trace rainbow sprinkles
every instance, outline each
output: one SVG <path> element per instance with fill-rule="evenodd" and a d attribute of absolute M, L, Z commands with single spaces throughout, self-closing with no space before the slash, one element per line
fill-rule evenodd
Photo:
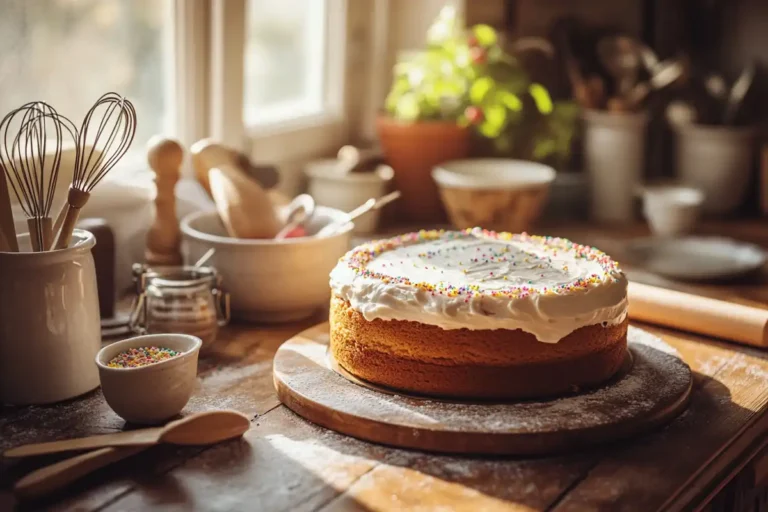
<path fill-rule="evenodd" d="M 426 230 L 368 243 L 357 247 L 340 260 L 340 264 L 345 264 L 359 277 L 379 280 L 383 283 L 413 287 L 435 295 L 464 298 L 466 302 L 475 297 L 482 296 L 516 298 L 522 299 L 534 295 L 570 295 L 591 290 L 596 286 L 621 280 L 623 276 L 617 263 L 604 253 L 593 247 L 577 244 L 563 238 L 490 231 L 478 228 L 461 231 Z M 424 247 L 416 253 L 380 262 L 387 253 L 416 245 Z M 574 266 L 571 260 L 578 262 L 590 262 L 591 272 L 573 273 L 568 271 Z M 422 278 L 447 274 L 447 280 Z M 449 241 L 464 241 L 469 243 L 451 245 Z M 457 272 L 469 278 L 456 280 Z M 440 242 L 432 248 L 430 242 Z"/>
<path fill-rule="evenodd" d="M 627 282 L 617 263 L 601 251 L 560 238 L 495 232 L 476 228 L 462 231 L 421 231 L 364 244 L 348 252 L 331 272 L 330 282 L 335 298 L 345 301 L 368 321 L 377 319 L 408 321 L 437 326 L 443 329 L 520 329 L 535 335 L 539 341 L 555 343 L 580 327 L 599 324 L 612 325 L 625 321 L 627 308 L 626 292 Z"/>

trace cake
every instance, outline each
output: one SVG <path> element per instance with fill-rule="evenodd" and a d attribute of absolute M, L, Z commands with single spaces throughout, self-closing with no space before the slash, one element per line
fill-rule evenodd
<path fill-rule="evenodd" d="M 611 378 L 622 366 L 627 352 L 627 281 L 616 262 L 596 248 L 576 244 L 562 238 L 491 232 L 477 228 L 463 231 L 423 231 L 363 244 L 345 254 L 331 273 L 330 351 L 337 364 L 359 379 L 407 393 L 466 399 L 523 399 L 556 396 L 596 386 Z"/>

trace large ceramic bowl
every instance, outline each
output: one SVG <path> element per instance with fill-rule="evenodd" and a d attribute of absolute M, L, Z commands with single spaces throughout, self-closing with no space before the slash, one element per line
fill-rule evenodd
<path fill-rule="evenodd" d="M 468 159 L 447 162 L 433 169 L 432 176 L 438 185 L 443 203 L 454 226 L 461 229 L 478 226 L 497 231 L 521 232 L 530 229 L 540 214 L 546 203 L 549 187 L 555 176 L 555 171 L 550 167 L 529 161 L 506 159 Z"/>
<path fill-rule="evenodd" d="M 348 224 L 333 236 L 319 238 L 311 237 L 294 238 L 282 240 L 259 240 L 229 238 L 216 212 L 198 212 L 185 217 L 181 223 L 183 238 L 182 249 L 186 264 L 193 264 L 212 247 L 216 250 L 208 264 L 215 267 L 223 278 L 223 288 L 230 293 L 233 317 L 245 320 L 274 323 L 292 321 L 310 316 L 320 308 L 327 306 L 330 299 L 329 274 L 339 259 L 350 248 L 352 224 Z M 344 211 L 318 206 L 308 227 L 309 232 L 315 231 L 332 220 L 341 221 L 347 217 Z"/>

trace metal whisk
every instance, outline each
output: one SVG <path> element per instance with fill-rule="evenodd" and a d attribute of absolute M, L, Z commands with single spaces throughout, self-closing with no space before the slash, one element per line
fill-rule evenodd
<path fill-rule="evenodd" d="M 50 214 L 57 183 L 62 154 L 63 139 L 67 132 L 73 141 L 77 141 L 77 127 L 45 102 L 37 101 L 28 103 L 8 113 L 0 123 L 0 163 L 28 221 L 32 251 L 42 251 L 50 249 L 53 242 L 53 229 Z"/>
<path fill-rule="evenodd" d="M 73 180 L 68 193 L 68 200 L 59 215 L 54 229 L 58 233 L 54 249 L 65 249 L 70 243 L 73 230 L 81 210 L 88 200 L 93 189 L 119 161 L 128 150 L 134 138 L 136 130 L 136 112 L 132 102 L 115 93 L 107 93 L 101 97 L 87 113 L 81 126 L 77 143 L 78 155 L 76 159 Z"/>

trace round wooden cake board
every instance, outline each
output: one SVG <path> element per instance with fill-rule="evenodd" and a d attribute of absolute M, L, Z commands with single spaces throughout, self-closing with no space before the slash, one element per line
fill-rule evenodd
<path fill-rule="evenodd" d="M 692 385 L 691 371 L 670 346 L 654 335 L 634 327 L 629 327 L 628 344 L 632 357 L 629 368 L 601 388 L 555 399 L 509 403 L 469 403 L 403 395 L 346 377 L 334 370 L 327 356 L 329 326 L 325 323 L 309 329 L 286 341 L 278 350 L 274 359 L 274 382 L 279 399 L 297 414 L 316 424 L 356 438 L 392 446 L 444 453 L 538 455 L 572 450 L 629 437 L 662 425 L 680 414 L 688 404 Z"/>

